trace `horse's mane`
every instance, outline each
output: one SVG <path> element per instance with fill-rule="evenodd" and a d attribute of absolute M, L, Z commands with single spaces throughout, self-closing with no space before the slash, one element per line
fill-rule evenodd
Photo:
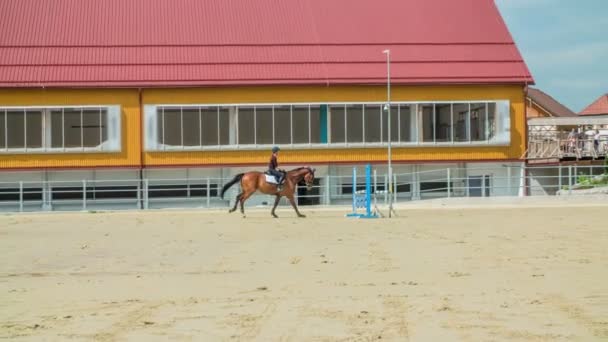
<path fill-rule="evenodd" d="M 293 169 L 287 172 L 295 172 L 305 169 L 313 173 L 314 173 L 314 170 L 312 168 L 308 167 L 299 167 L 295 169 Z"/>

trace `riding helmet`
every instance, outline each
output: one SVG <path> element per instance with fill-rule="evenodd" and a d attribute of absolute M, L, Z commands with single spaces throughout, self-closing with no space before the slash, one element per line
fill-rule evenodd
<path fill-rule="evenodd" d="M 274 146 L 272 149 L 272 153 L 275 153 L 280 151 L 280 148 L 278 146 Z"/>

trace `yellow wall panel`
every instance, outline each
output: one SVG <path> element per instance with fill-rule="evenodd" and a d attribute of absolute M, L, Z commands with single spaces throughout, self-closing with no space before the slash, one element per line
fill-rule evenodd
<path fill-rule="evenodd" d="M 493 147 L 411 147 L 393 148 L 393 160 L 397 162 L 421 161 L 482 160 L 512 160 L 521 158 L 525 150 L 526 125 L 523 87 L 518 85 L 500 86 L 396 86 L 392 88 L 392 101 L 440 101 L 511 100 L 511 146 Z M 148 104 L 223 104 L 246 103 L 343 102 L 386 101 L 386 88 L 382 86 L 337 86 L 327 87 L 311 86 L 309 87 L 246 87 L 214 88 L 162 89 L 146 89 L 143 93 L 143 103 Z M 144 152 L 144 164 L 148 166 L 254 164 L 263 164 L 267 162 L 269 151 L 238 151 L 174 152 Z M 280 158 L 282 163 L 306 163 L 387 161 L 386 148 L 328 149 L 312 149 L 292 150 L 284 149 Z"/>
<path fill-rule="evenodd" d="M 141 120 L 138 90 L 118 89 L 0 89 L 0 106 L 26 106 L 117 105 L 121 105 L 121 152 L 107 153 L 54 153 L 24 154 L 8 154 L 0 153 L 0 169 L 41 168 L 101 167 L 137 167 L 141 165 Z"/>

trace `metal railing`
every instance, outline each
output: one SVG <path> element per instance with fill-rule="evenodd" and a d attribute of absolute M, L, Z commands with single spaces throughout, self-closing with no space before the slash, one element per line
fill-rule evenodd
<path fill-rule="evenodd" d="M 591 158 L 595 159 L 605 157 L 608 152 L 608 137 L 603 137 L 596 141 L 593 137 L 582 138 L 569 136 L 569 133 L 555 132 L 549 135 L 545 134 L 531 134 L 528 142 L 527 159 L 555 159 L 574 158 L 576 159 Z"/>
<path fill-rule="evenodd" d="M 226 194 L 224 199 L 219 198 L 221 187 L 231 179 L 207 177 L 183 179 L 146 179 L 100 180 L 81 179 L 72 181 L 22 181 L 0 182 L 0 211 L 9 212 L 64 210 L 100 210 L 178 208 L 229 208 L 239 191 L 238 185 L 233 186 Z M 437 198 L 464 197 L 527 196 L 585 193 L 585 189 L 602 187 L 602 179 L 608 184 L 608 166 L 517 166 L 505 165 L 490 167 L 445 168 L 415 172 L 393 174 L 394 193 L 388 194 L 388 178 L 386 174 L 374 173 L 372 188 L 374 199 L 381 205 L 388 203 L 388 196 L 392 195 L 394 203 Z M 311 191 L 305 191 L 305 186 L 300 186 L 296 196 L 299 205 L 348 205 L 352 199 L 352 191 L 363 190 L 365 181 L 363 176 L 357 178 L 357 184 L 353 186 L 352 174 L 339 175 L 327 175 L 319 177 Z M 255 195 L 248 202 L 248 206 L 271 206 L 274 202 L 274 195 Z M 287 207 L 289 203 L 284 199 L 280 204 Z"/>

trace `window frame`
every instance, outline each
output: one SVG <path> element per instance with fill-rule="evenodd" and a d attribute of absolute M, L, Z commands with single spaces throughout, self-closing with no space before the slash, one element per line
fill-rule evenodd
<path fill-rule="evenodd" d="M 391 107 L 397 106 L 398 110 L 394 114 L 398 115 L 397 134 L 399 141 L 391 140 L 391 145 L 397 147 L 427 147 L 431 146 L 444 147 L 511 146 L 511 101 L 506 99 L 489 99 L 487 100 L 391 101 Z M 371 148 L 384 147 L 389 145 L 384 136 L 388 136 L 388 132 L 382 132 L 382 121 L 380 124 L 381 134 L 381 142 L 365 142 L 365 125 L 363 124 L 363 142 L 348 142 L 348 106 L 361 105 L 363 111 L 361 123 L 365 122 L 365 109 L 367 105 L 379 105 L 383 114 L 386 102 L 376 101 L 354 102 L 341 101 L 337 102 L 313 102 L 239 103 L 193 104 L 146 104 L 148 115 L 157 115 L 160 108 L 168 107 L 235 108 L 236 114 L 235 127 L 228 127 L 228 133 L 232 134 L 229 130 L 234 129 L 234 133 L 238 138 L 238 108 L 243 107 L 254 108 L 254 113 L 256 107 L 272 107 L 273 127 L 273 145 L 276 144 L 274 107 L 290 107 L 290 144 L 280 144 L 282 148 L 291 149 L 338 148 L 357 148 L 366 147 Z M 471 141 L 471 135 L 470 128 L 471 124 L 470 105 L 474 103 L 486 103 L 486 117 L 489 103 L 495 103 L 496 112 L 495 117 L 497 127 L 502 123 L 509 135 L 501 137 L 498 131 L 492 138 L 481 141 Z M 436 120 L 435 108 L 437 104 L 450 104 L 450 140 L 437 142 L 435 129 L 433 127 L 433 141 L 422 141 L 423 135 L 419 128 L 422 121 L 421 113 L 418 106 L 424 104 L 433 106 L 432 120 Z M 237 141 L 233 144 L 223 144 L 187 147 L 158 149 L 152 144 L 148 144 L 149 126 L 146 125 L 145 133 L 146 137 L 145 151 L 153 152 L 162 151 L 176 151 L 237 150 L 241 149 L 252 150 L 267 148 L 271 144 L 241 144 Z M 310 110 L 311 106 L 320 106 L 327 105 L 328 111 L 327 117 L 328 137 L 327 143 L 311 143 L 311 119 Z M 308 106 L 308 143 L 294 143 L 294 122 L 293 117 L 294 107 L 304 107 Z M 466 125 L 469 131 L 467 135 L 467 141 L 456 141 L 456 136 L 454 104 L 469 104 L 469 110 Z M 344 107 L 344 142 L 332 142 L 331 129 L 331 107 Z M 409 126 L 415 125 L 413 132 L 416 136 L 411 137 L 411 132 L 407 134 L 413 141 L 400 141 L 404 135 L 401 131 L 401 112 L 402 106 L 416 106 L 414 122 L 410 122 Z M 506 121 L 502 118 L 501 103 L 507 108 L 508 119 Z M 257 142 L 257 131 L 254 130 L 254 142 Z M 218 131 L 218 142 L 221 136 Z M 218 123 L 219 121 L 219 108 L 218 110 Z M 486 130 L 485 137 L 489 135 Z M 381 121 L 384 115 L 380 115 Z"/>
<path fill-rule="evenodd" d="M 81 153 L 118 153 L 122 151 L 122 109 L 120 105 L 54 105 L 42 106 L 38 105 L 32 106 L 4 106 L 0 105 L 0 112 L 4 113 L 4 127 L 5 131 L 4 136 L 5 140 L 4 147 L 0 148 L 0 155 L 21 154 L 58 154 Z M 80 109 L 80 128 L 80 147 L 65 147 L 65 134 L 64 130 L 65 120 L 62 113 L 61 124 L 61 147 L 53 147 L 52 138 L 53 126 L 51 116 L 53 111 L 59 110 L 63 113 L 65 109 Z M 103 108 L 105 112 L 106 123 L 100 124 L 100 144 L 94 147 L 88 147 L 84 146 L 84 129 L 83 122 L 84 111 L 98 109 L 100 118 Z M 24 146 L 19 148 L 9 148 L 7 143 L 8 141 L 8 117 L 7 113 L 11 111 L 19 111 L 23 112 L 24 118 Z M 27 147 L 27 111 L 39 111 L 41 114 L 41 147 Z M 107 126 L 105 129 L 106 141 L 103 140 L 104 134 L 103 125 Z"/>

